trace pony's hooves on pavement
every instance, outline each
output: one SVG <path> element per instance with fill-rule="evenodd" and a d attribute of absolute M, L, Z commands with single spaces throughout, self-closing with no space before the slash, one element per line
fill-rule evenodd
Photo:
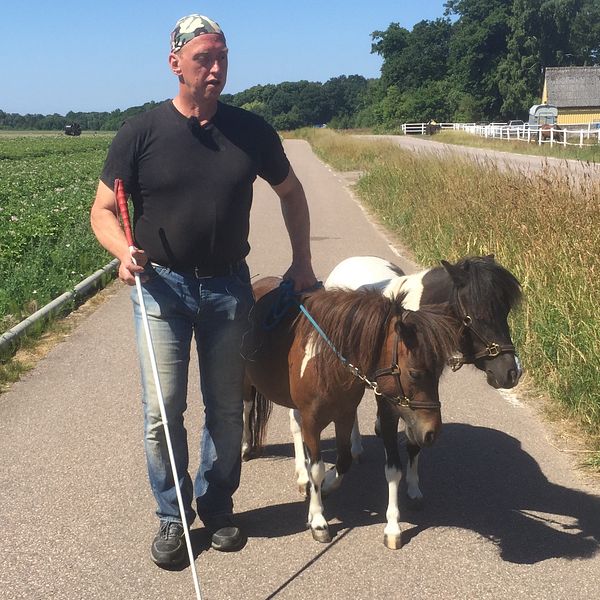
<path fill-rule="evenodd" d="M 327 543 L 331 542 L 331 536 L 328 529 L 311 529 L 311 534 L 312 532 L 313 539 L 321 543 Z"/>
<path fill-rule="evenodd" d="M 388 534 L 384 534 L 384 544 L 388 549 L 395 550 L 400 549 L 402 546 L 401 534 L 392 535 Z"/>

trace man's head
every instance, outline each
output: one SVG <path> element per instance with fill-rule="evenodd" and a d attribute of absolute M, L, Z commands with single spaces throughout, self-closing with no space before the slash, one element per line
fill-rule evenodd
<path fill-rule="evenodd" d="M 174 29 L 171 33 L 171 52 L 178 52 L 187 43 L 196 37 L 201 35 L 212 34 L 222 36 L 225 43 L 225 37 L 219 25 L 214 21 L 208 17 L 197 14 L 191 14 L 178 20 Z"/>
<path fill-rule="evenodd" d="M 205 16 L 194 14 L 179 19 L 171 35 L 171 51 L 169 55 L 169 62 L 172 70 L 178 77 L 180 84 L 180 93 L 192 98 L 197 102 L 216 100 L 225 86 L 228 66 L 227 57 L 228 50 L 223 32 L 217 23 Z"/>

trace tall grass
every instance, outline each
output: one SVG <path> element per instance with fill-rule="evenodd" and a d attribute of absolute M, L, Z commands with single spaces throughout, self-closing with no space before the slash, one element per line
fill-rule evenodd
<path fill-rule="evenodd" d="M 422 264 L 433 264 L 442 258 L 454 260 L 467 255 L 492 253 L 522 281 L 525 299 L 523 306 L 512 317 L 512 331 L 526 369 L 538 388 L 557 400 L 600 441 L 600 317 L 597 309 L 600 298 L 600 182 L 587 174 L 581 184 L 558 170 L 530 177 L 516 171 L 498 171 L 492 163 L 475 163 L 469 160 L 411 153 L 387 144 L 374 143 L 369 149 L 365 142 L 331 132 L 306 130 L 305 134 L 319 155 L 336 168 L 365 171 L 356 188 L 363 200 L 393 232 L 398 234 Z"/>

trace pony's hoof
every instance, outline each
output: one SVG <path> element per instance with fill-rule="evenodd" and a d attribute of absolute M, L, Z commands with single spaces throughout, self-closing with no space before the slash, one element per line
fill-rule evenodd
<path fill-rule="evenodd" d="M 401 534 L 384 534 L 384 544 L 388 549 L 395 550 L 400 549 L 402 546 Z"/>
<path fill-rule="evenodd" d="M 321 543 L 331 543 L 331 536 L 328 529 L 312 529 L 311 527 L 311 531 L 313 539 Z"/>
<path fill-rule="evenodd" d="M 241 458 L 243 462 L 247 462 L 251 460 L 252 459 L 252 455 L 250 451 L 245 451 L 243 452 L 242 453 Z"/>
<path fill-rule="evenodd" d="M 424 506 L 424 498 L 422 497 L 410 498 L 412 497 L 407 496 L 407 508 L 412 511 L 419 511 L 423 510 Z"/>
<path fill-rule="evenodd" d="M 298 490 L 301 496 L 305 499 L 309 497 L 309 484 L 307 483 L 305 484 L 298 484 Z"/>

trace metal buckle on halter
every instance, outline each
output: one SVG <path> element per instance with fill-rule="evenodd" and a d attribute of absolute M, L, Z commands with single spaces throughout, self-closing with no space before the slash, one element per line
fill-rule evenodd
<path fill-rule="evenodd" d="M 469 315 L 465 315 L 465 316 L 463 319 L 463 326 L 467 328 L 471 327 L 472 323 L 472 319 Z"/>
<path fill-rule="evenodd" d="M 411 408 L 411 401 L 408 397 L 404 396 L 401 398 L 397 397 L 396 400 L 398 401 L 398 405 L 402 407 L 409 408 Z"/>
<path fill-rule="evenodd" d="M 449 357 L 447 361 L 448 366 L 450 366 L 451 370 L 454 372 L 458 371 L 463 365 L 464 364 L 463 357 L 458 355 L 454 355 L 454 356 Z"/>
<path fill-rule="evenodd" d="M 497 356 L 501 353 L 501 349 L 500 345 L 494 342 L 490 344 L 489 344 L 486 349 L 489 357 L 495 357 Z"/>

